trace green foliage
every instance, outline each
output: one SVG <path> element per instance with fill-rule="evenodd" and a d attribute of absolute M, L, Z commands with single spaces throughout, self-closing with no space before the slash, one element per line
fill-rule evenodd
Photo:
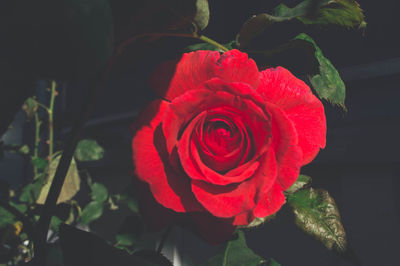
<path fill-rule="evenodd" d="M 75 152 L 75 158 L 80 161 L 94 161 L 102 159 L 104 155 L 104 150 L 97 142 L 97 141 L 90 139 L 85 139 L 78 142 Z"/>
<path fill-rule="evenodd" d="M 73 157 L 68 171 L 60 194 L 58 198 L 57 203 L 65 202 L 73 198 L 80 188 L 80 182 L 81 182 L 78 170 L 76 164 L 75 159 L 74 161 Z M 47 169 L 47 177 L 36 202 L 39 204 L 44 204 L 56 171 L 61 158 L 61 152 L 57 152 L 52 157 Z"/>
<path fill-rule="evenodd" d="M 352 0 L 327 0 L 317 1 L 319 5 L 313 6 L 315 1 L 309 0 L 305 0 L 292 8 L 290 8 L 283 4 L 281 4 L 274 9 L 271 14 L 263 13 L 252 17 L 244 24 L 236 38 L 240 48 L 242 48 L 248 45 L 250 41 L 263 32 L 270 26 L 275 23 L 283 22 L 297 19 L 305 24 L 316 24 L 320 25 L 333 24 L 348 27 L 360 27 L 364 28 L 366 24 L 363 13 L 356 1 Z"/>
<path fill-rule="evenodd" d="M 23 111 L 25 112 L 27 117 L 29 120 L 33 118 L 34 114 L 36 113 L 38 109 L 38 105 L 36 100 L 34 98 L 30 97 L 25 101 L 25 102 L 22 107 Z"/>
<path fill-rule="evenodd" d="M 6 151 L 17 154 L 25 155 L 29 154 L 30 150 L 28 145 L 20 145 L 13 144 L 9 145 L 5 145 L 4 148 Z"/>
<path fill-rule="evenodd" d="M 7 210 L 0 206 L 0 229 L 2 229 L 8 225 L 13 224 L 15 222 L 14 215 L 11 213 L 7 211 Z"/>
<path fill-rule="evenodd" d="M 288 203 L 292 206 L 295 216 L 296 225 L 308 234 L 320 241 L 329 249 L 334 249 L 342 253 L 346 248 L 346 237 L 337 206 L 333 199 L 326 190 L 310 188 L 309 189 L 301 190 L 293 194 L 288 197 Z"/>
<path fill-rule="evenodd" d="M 302 189 L 311 184 L 311 177 L 310 177 L 306 175 L 299 175 L 299 176 L 294 184 L 288 189 L 285 192 L 289 194 L 292 194 L 296 192 L 301 189 Z"/>
<path fill-rule="evenodd" d="M 104 208 L 103 203 L 97 201 L 93 201 L 86 205 L 82 211 L 81 217 L 80 218 L 80 222 L 83 224 L 89 224 L 94 221 L 101 217 L 103 213 Z"/>
<path fill-rule="evenodd" d="M 332 103 L 340 106 L 344 109 L 346 109 L 345 104 L 345 91 L 346 93 L 345 85 L 338 72 L 332 64 L 329 59 L 325 58 L 322 52 L 311 37 L 304 33 L 302 33 L 294 38 L 310 42 L 314 46 L 315 50 L 315 57 L 319 64 L 319 73 L 315 75 L 309 77 L 311 83 L 320 98 L 326 99 Z"/>
<path fill-rule="evenodd" d="M 139 213 L 139 208 L 137 200 L 129 193 L 125 192 L 123 193 L 114 195 L 113 197 L 115 202 L 118 204 L 122 205 L 126 205 L 131 211 L 135 213 Z"/>
<path fill-rule="evenodd" d="M 34 204 L 38 198 L 43 185 L 43 179 L 44 179 L 43 175 L 40 175 L 39 177 L 24 187 L 23 187 L 21 192 L 19 196 L 19 200 L 22 202 L 30 204 Z"/>
<path fill-rule="evenodd" d="M 240 226 L 243 228 L 251 228 L 260 226 L 265 223 L 270 221 L 275 218 L 276 218 L 276 213 L 269 216 L 261 218 L 257 217 L 249 224 L 244 226 Z"/>
<path fill-rule="evenodd" d="M 249 266 L 257 266 L 265 262 L 265 259 L 257 255 L 250 249 L 247 246 L 244 232 L 237 230 L 238 237 L 236 240 L 232 240 L 228 242 L 224 248 L 215 256 L 206 262 L 201 265 L 203 266 L 240 266 L 244 265 Z"/>
<path fill-rule="evenodd" d="M 108 197 L 108 191 L 106 187 L 102 184 L 94 182 L 90 187 L 91 189 L 91 197 L 93 201 L 98 201 L 96 202 L 102 203 L 106 201 Z"/>
<path fill-rule="evenodd" d="M 272 258 L 271 257 L 269 264 L 269 266 L 281 266 L 281 264 L 280 264 L 275 260 Z"/>
<path fill-rule="evenodd" d="M 38 157 L 33 157 L 32 159 L 32 163 L 36 168 L 40 170 L 44 170 L 47 166 L 48 165 L 48 161 L 46 159 Z"/>

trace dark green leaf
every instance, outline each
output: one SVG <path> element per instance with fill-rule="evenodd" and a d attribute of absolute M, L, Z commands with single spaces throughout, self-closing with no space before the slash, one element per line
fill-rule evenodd
<path fill-rule="evenodd" d="M 289 196 L 288 201 L 292 207 L 295 215 L 295 222 L 301 229 L 321 242 L 329 249 L 334 249 L 342 253 L 346 248 L 346 237 L 344 229 L 342 225 L 340 215 L 336 204 L 327 191 L 319 189 L 314 190 L 313 188 L 308 188 L 310 189 L 301 190 Z"/>
<path fill-rule="evenodd" d="M 304 188 L 308 185 L 311 184 L 311 177 L 310 177 L 306 175 L 299 175 L 299 176 L 294 184 L 288 189 L 285 192 L 289 194 L 295 193 L 297 191 Z"/>
<path fill-rule="evenodd" d="M 311 37 L 304 33 L 302 33 L 295 37 L 295 39 L 299 39 L 307 41 L 313 44 L 315 48 L 315 56 L 319 63 L 319 74 L 314 75 L 309 77 L 311 83 L 313 87 L 317 93 L 319 97 L 327 100 L 334 104 L 338 105 L 345 109 L 345 85 L 338 72 L 332 64 L 329 59 L 325 58 L 322 52 Z"/>
<path fill-rule="evenodd" d="M 73 198 L 80 188 L 80 178 L 76 164 L 75 160 L 72 157 L 72 160 L 60 194 L 57 201 L 57 205 L 59 203 L 65 202 Z M 40 192 L 37 202 L 39 204 L 44 204 L 56 171 L 61 158 L 61 152 L 56 152 L 53 156 L 47 170 L 47 177 L 45 183 Z"/>
<path fill-rule="evenodd" d="M 38 157 L 32 157 L 32 162 L 33 166 L 34 166 L 40 170 L 44 170 L 47 166 L 48 165 L 48 161 L 46 159 Z"/>
<path fill-rule="evenodd" d="M 364 20 L 364 16 L 357 2 L 353 0 L 324 0 L 320 1 L 306 0 L 294 7 L 290 8 L 283 4 L 281 4 L 275 8 L 271 14 L 263 13 L 252 17 L 244 24 L 236 38 L 240 48 L 247 46 L 250 41 L 265 30 L 270 26 L 275 23 L 288 21 L 293 19 L 297 19 L 305 24 L 317 24 L 321 25 L 328 24 L 334 24 L 349 27 L 365 27 L 366 23 Z"/>
<path fill-rule="evenodd" d="M 270 260 L 269 266 L 281 266 L 281 264 L 280 264 L 275 260 L 272 258 Z"/>
<path fill-rule="evenodd" d="M 133 235 L 129 234 L 119 234 L 115 236 L 116 240 L 116 246 L 131 246 L 135 244 L 136 243 L 136 239 Z"/>
<path fill-rule="evenodd" d="M 23 213 L 27 211 L 27 205 L 22 203 L 22 204 L 15 203 L 14 201 L 9 201 L 9 204 L 15 208 L 22 213 Z"/>
<path fill-rule="evenodd" d="M 60 235 L 61 245 L 65 266 L 88 266 L 107 265 L 130 266 L 134 265 L 147 266 L 159 266 L 159 264 L 155 263 L 151 260 L 148 260 L 134 254 L 130 255 L 122 250 L 116 248 L 106 243 L 106 241 L 91 233 L 79 230 L 68 225 L 62 224 L 60 228 Z"/>
<path fill-rule="evenodd" d="M 102 184 L 96 182 L 92 184 L 90 188 L 91 188 L 91 197 L 93 201 L 96 201 L 101 203 L 107 200 L 108 196 L 108 191 L 106 187 Z"/>
<path fill-rule="evenodd" d="M 197 43 L 199 44 L 195 44 L 187 46 L 184 50 L 185 53 L 188 52 L 200 50 L 206 50 L 217 51 L 221 51 L 219 48 L 211 44 L 207 43 Z M 232 41 L 230 42 L 222 45 L 224 46 L 228 49 L 231 50 L 235 48 L 236 46 L 236 41 Z"/>
<path fill-rule="evenodd" d="M 38 178 L 34 180 L 23 188 L 19 198 L 20 201 L 23 202 L 31 204 L 35 203 L 38 197 L 43 185 L 43 175 L 40 175 L 39 178 Z"/>
<path fill-rule="evenodd" d="M 132 212 L 137 213 L 139 212 L 139 208 L 137 200 L 131 195 L 127 193 L 120 193 L 122 194 L 118 194 L 114 195 L 115 201 L 118 204 L 122 204 L 127 206 Z"/>
<path fill-rule="evenodd" d="M 197 0 L 196 2 L 196 6 L 197 10 L 196 14 L 194 18 L 194 23 L 196 23 L 197 27 L 201 30 L 205 29 L 207 26 L 209 21 L 210 13 L 209 9 L 208 0 Z"/>
<path fill-rule="evenodd" d="M 103 213 L 103 208 L 104 210 L 103 203 L 95 201 L 93 201 L 86 205 L 82 211 L 81 219 L 81 223 L 84 224 L 88 224 L 100 218 Z"/>
<path fill-rule="evenodd" d="M 75 154 L 76 159 L 80 161 L 93 161 L 102 159 L 104 155 L 104 150 L 97 142 L 97 141 L 90 139 L 85 139 L 78 142 Z"/>
<path fill-rule="evenodd" d="M 0 229 L 1 229 L 10 224 L 13 224 L 15 222 L 13 214 L 9 212 L 5 209 L 0 206 Z"/>
<path fill-rule="evenodd" d="M 59 231 L 59 229 L 60 225 L 64 222 L 59 218 L 60 217 L 54 216 L 51 218 L 50 225 L 50 229 L 57 232 Z"/>
<path fill-rule="evenodd" d="M 28 145 L 20 145 L 13 144 L 9 145 L 4 145 L 4 149 L 9 152 L 18 154 L 25 155 L 29 154 L 30 150 Z"/>
<path fill-rule="evenodd" d="M 28 119 L 32 119 L 38 108 L 38 105 L 36 100 L 31 97 L 29 97 L 25 102 L 22 107 L 22 108 L 26 114 L 26 115 Z"/>
<path fill-rule="evenodd" d="M 265 263 L 265 259 L 257 255 L 250 249 L 247 246 L 245 238 L 245 234 L 242 231 L 238 230 L 238 239 L 229 241 L 224 248 L 217 255 L 213 257 L 201 266 L 219 266 L 223 265 L 230 266 L 240 266 L 244 265 L 249 266 L 258 266 L 262 263 Z"/>

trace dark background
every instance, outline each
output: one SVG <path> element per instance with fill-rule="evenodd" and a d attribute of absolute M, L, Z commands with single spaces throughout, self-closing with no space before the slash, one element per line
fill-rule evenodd
<path fill-rule="evenodd" d="M 335 27 L 304 27 L 297 24 L 283 25 L 266 33 L 256 41 L 258 46 L 272 47 L 284 39 L 293 38 L 297 30 L 302 30 L 314 38 L 326 57 L 337 67 L 347 86 L 346 105 L 348 109 L 347 113 L 324 102 L 328 124 L 327 145 L 312 163 L 302 168 L 302 173 L 312 176 L 314 187 L 327 189 L 337 202 L 350 246 L 361 265 L 399 265 L 398 257 L 400 230 L 400 195 L 397 190 L 400 185 L 400 107 L 400 57 L 398 36 L 398 12 L 400 3 L 393 1 L 358 1 L 365 12 L 367 24 L 366 32 Z M 95 110 L 85 130 L 85 137 L 95 138 L 106 150 L 105 158 L 99 162 L 86 164 L 93 179 L 106 184 L 114 192 L 121 191 L 129 182 L 132 169 L 129 127 L 137 111 L 151 99 L 152 95 L 147 85 L 147 78 L 152 68 L 161 61 L 175 57 L 191 40 L 171 38 L 166 38 L 150 45 L 141 59 L 132 58 L 137 54 L 128 51 L 117 64 L 105 89 L 101 91 Z M 351 263 L 329 251 L 295 226 L 289 208 L 284 207 L 275 220 L 260 228 L 250 230 L 247 235 L 248 245 L 258 254 L 267 258 L 272 257 L 285 266 L 304 265 L 352 265 Z M 233 40 L 240 27 L 251 15 L 269 11 L 281 1 L 249 1 L 210 1 L 211 20 L 204 34 L 222 43 Z M 87 82 L 83 80 L 73 80 L 59 83 L 57 102 L 56 125 L 58 139 L 65 139 L 79 112 Z M 190 261 L 199 262 L 215 253 L 216 249 L 207 245 L 189 232 L 176 229 L 169 242 L 171 246 L 165 250 L 168 256 L 173 257 L 174 252 L 179 254 L 184 265 Z M 16 186 L 28 180 L 29 162 L 16 155 L 6 154 L 0 165 L 0 178 Z M 32 141 L 32 125 L 26 124 L 24 114 L 19 113 L 11 129 L 2 137 L 5 143 L 24 143 Z M 123 214 L 107 213 L 104 219 L 94 223 L 93 230 L 110 239 L 122 221 Z M 288 68 L 302 76 L 301 67 L 288 64 Z M 36 82 L 37 92 L 43 91 L 44 82 Z M 290 6 L 299 1 L 284 1 Z M 301 55 L 293 60 L 305 60 Z"/>

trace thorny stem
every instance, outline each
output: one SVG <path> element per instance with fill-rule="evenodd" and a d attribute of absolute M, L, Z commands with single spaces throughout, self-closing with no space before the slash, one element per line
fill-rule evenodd
<path fill-rule="evenodd" d="M 41 122 L 39 118 L 39 116 L 37 112 L 36 111 L 34 115 L 35 121 L 35 130 L 34 149 L 33 158 L 38 158 L 38 152 L 40 140 L 40 128 Z M 36 166 L 34 165 L 33 164 L 34 174 L 34 178 L 37 178 L 38 174 L 38 170 Z"/>
<path fill-rule="evenodd" d="M 50 104 L 48 110 L 48 117 L 49 137 L 49 161 L 51 160 L 53 154 L 54 140 L 54 130 L 53 121 L 54 105 L 56 93 L 56 83 L 55 81 L 51 81 L 51 87 Z"/>

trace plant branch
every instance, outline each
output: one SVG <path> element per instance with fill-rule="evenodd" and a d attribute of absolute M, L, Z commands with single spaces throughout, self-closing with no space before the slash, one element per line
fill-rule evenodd
<path fill-rule="evenodd" d="M 40 128 L 41 122 L 39 118 L 39 116 L 37 112 L 36 111 L 34 115 L 35 121 L 35 133 L 33 158 L 38 158 L 39 145 L 40 141 Z M 34 174 L 34 178 L 36 178 L 38 175 L 38 169 L 33 163 Z"/>
<path fill-rule="evenodd" d="M 54 105 L 56 93 L 56 83 L 55 81 L 51 81 L 51 89 L 50 102 L 48 110 L 48 118 L 49 138 L 49 154 L 49 163 L 51 159 L 52 159 L 54 143 L 54 120 L 53 122 L 54 114 Z"/>

